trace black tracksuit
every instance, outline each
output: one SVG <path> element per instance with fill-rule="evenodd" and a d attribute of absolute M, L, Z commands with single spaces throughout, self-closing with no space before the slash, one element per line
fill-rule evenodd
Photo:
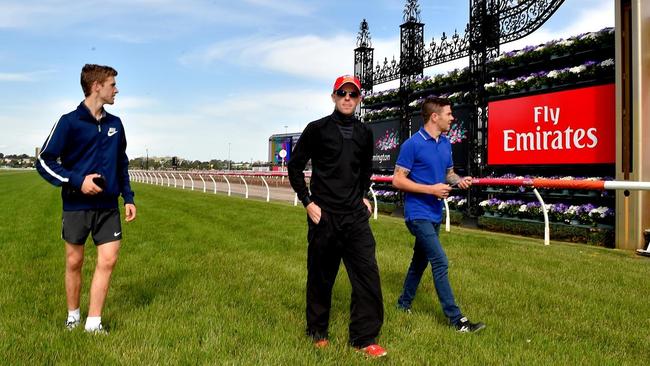
<path fill-rule="evenodd" d="M 327 338 L 332 289 L 342 259 L 346 268 L 352 287 L 350 327 L 350 344 L 361 348 L 374 343 L 383 322 L 383 304 L 378 267 L 375 256 L 375 241 L 368 222 L 370 215 L 363 201 L 365 193 L 369 191 L 373 150 L 373 137 L 370 129 L 355 118 L 344 116 L 336 110 L 333 114 L 308 124 L 295 147 L 288 165 L 290 183 L 305 206 L 312 201 L 322 209 L 321 221 L 317 225 L 308 218 L 308 272 L 306 300 L 307 334 L 315 339 Z M 312 174 L 310 184 L 311 196 L 305 182 L 303 170 L 310 158 L 312 162 Z"/>

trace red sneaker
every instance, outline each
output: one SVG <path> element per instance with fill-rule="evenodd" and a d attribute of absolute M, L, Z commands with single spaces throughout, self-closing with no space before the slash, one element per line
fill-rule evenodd
<path fill-rule="evenodd" d="M 313 343 L 314 347 L 318 349 L 326 348 L 329 344 L 329 341 L 326 339 L 318 339 L 320 340 L 315 340 Z"/>
<path fill-rule="evenodd" d="M 387 355 L 387 351 L 384 348 L 377 344 L 372 344 L 368 346 L 363 348 L 357 349 L 358 351 L 363 353 L 367 356 L 373 358 L 377 358 L 382 357 Z"/>

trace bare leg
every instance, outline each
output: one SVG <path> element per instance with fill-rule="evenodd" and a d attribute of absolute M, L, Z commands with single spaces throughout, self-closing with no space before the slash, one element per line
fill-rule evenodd
<path fill-rule="evenodd" d="M 88 317 L 101 317 L 102 310 L 108 291 L 111 275 L 117 261 L 120 245 L 120 241 L 114 241 L 97 246 L 98 256 L 96 268 L 93 277 L 91 285 L 89 310 Z"/>
<path fill-rule="evenodd" d="M 72 244 L 65 242 L 66 254 L 65 286 L 66 289 L 67 305 L 68 310 L 74 310 L 79 308 L 80 304 L 80 293 L 82 281 L 82 275 L 81 271 L 84 259 L 84 246 Z"/>

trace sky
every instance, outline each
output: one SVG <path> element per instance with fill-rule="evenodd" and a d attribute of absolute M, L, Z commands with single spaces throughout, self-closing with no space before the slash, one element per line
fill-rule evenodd
<path fill-rule="evenodd" d="M 369 24 L 375 61 L 399 56 L 399 25 L 403 23 L 404 0 L 314 1 L 310 0 L 0 0 L 0 152 L 7 154 L 33 154 L 36 146 L 41 146 L 59 117 L 75 108 L 84 99 L 78 79 L 84 63 L 108 64 L 118 70 L 117 85 L 119 92 L 114 105 L 106 106 L 106 110 L 120 117 L 124 123 L 128 142 L 127 154 L 132 158 L 144 156 L 175 156 L 192 160 L 229 159 L 236 161 L 266 161 L 268 157 L 268 139 L 272 134 L 301 131 L 310 122 L 332 112 L 333 106 L 330 96 L 334 79 L 340 75 L 353 73 L 353 53 L 360 23 L 365 18 Z M 614 0 L 567 0 L 549 21 L 528 37 L 502 46 L 502 50 L 516 49 L 614 25 Z M 469 0 L 420 1 L 421 20 L 425 25 L 425 44 L 445 32 L 463 31 L 468 21 Z M 467 60 L 459 60 L 424 70 L 426 75 L 467 66 Z M 397 87 L 395 82 L 379 85 L 375 90 Z"/>

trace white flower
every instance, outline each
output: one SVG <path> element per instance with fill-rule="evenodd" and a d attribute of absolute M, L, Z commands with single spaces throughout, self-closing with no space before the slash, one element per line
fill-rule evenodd
<path fill-rule="evenodd" d="M 485 201 L 481 201 L 479 204 L 479 206 L 484 207 L 488 205 L 489 200 L 484 200 Z"/>
<path fill-rule="evenodd" d="M 569 72 L 573 73 L 578 74 L 586 70 L 586 66 L 585 65 L 581 65 L 579 66 L 573 67 L 569 69 Z"/>
<path fill-rule="evenodd" d="M 557 70 L 554 70 L 550 71 L 547 75 L 547 77 L 552 78 L 557 78 L 559 76 L 559 72 Z"/>
<path fill-rule="evenodd" d="M 506 208 L 507 206 L 508 205 L 504 202 L 501 202 L 498 207 L 498 210 L 502 210 Z"/>
<path fill-rule="evenodd" d="M 592 217 L 605 218 L 605 215 L 608 210 L 608 208 L 603 206 L 600 206 L 600 207 L 593 209 L 589 212 L 589 216 Z"/>
<path fill-rule="evenodd" d="M 467 201 L 466 199 L 461 199 L 458 203 L 457 205 L 460 207 L 461 206 L 465 205 Z"/>
<path fill-rule="evenodd" d="M 573 43 L 575 42 L 572 40 L 563 40 L 559 42 L 558 41 L 558 45 L 564 46 L 568 46 L 572 44 Z"/>
<path fill-rule="evenodd" d="M 484 87 L 487 89 L 495 88 L 496 86 L 496 82 L 492 82 L 490 83 L 484 84 Z"/>
<path fill-rule="evenodd" d="M 561 177 L 560 180 L 572 180 L 576 179 L 572 176 L 564 176 L 566 177 Z"/>
<path fill-rule="evenodd" d="M 596 32 L 591 32 L 589 33 L 588 33 L 582 36 L 580 39 L 587 39 L 585 38 L 595 39 L 597 36 Z"/>
<path fill-rule="evenodd" d="M 519 207 L 519 210 L 517 211 L 522 212 L 526 212 L 527 210 L 527 205 L 523 204 Z"/>
<path fill-rule="evenodd" d="M 578 211 L 580 207 L 581 206 L 573 205 L 569 207 L 566 212 L 570 214 L 577 214 Z"/>
<path fill-rule="evenodd" d="M 509 80 L 505 82 L 505 84 L 511 87 L 514 87 L 516 85 L 516 81 L 513 80 Z"/>
<path fill-rule="evenodd" d="M 600 63 L 599 66 L 604 67 L 610 66 L 614 66 L 615 64 L 614 59 L 610 58 L 610 59 L 605 60 Z"/>

